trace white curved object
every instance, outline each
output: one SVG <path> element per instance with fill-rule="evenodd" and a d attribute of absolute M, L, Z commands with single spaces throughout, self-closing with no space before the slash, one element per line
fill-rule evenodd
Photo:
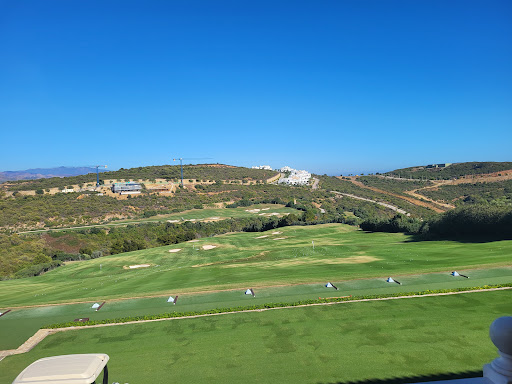
<path fill-rule="evenodd" d="M 490 364 L 486 364 L 483 369 L 484 377 L 490 380 L 495 384 L 512 384 L 512 316 L 505 316 L 497 319 L 491 324 L 489 333 L 492 341 L 497 348 L 500 357 L 493 360 Z"/>

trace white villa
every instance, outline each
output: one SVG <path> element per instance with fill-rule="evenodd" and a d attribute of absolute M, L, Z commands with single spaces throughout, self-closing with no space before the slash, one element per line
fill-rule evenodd
<path fill-rule="evenodd" d="M 275 169 L 282 173 L 289 173 L 289 177 L 281 177 L 278 182 L 279 184 L 296 185 L 307 185 L 311 177 L 311 173 L 305 170 L 300 170 L 294 169 L 288 166 L 283 166 L 285 167 Z M 269 165 L 260 165 L 258 166 L 252 166 L 251 169 L 256 169 L 273 170 Z"/>
<path fill-rule="evenodd" d="M 288 177 L 279 179 L 278 183 L 282 184 L 293 185 L 307 185 L 311 178 L 311 174 L 305 170 L 297 170 L 287 166 L 280 168 L 280 172 L 290 172 L 290 175 Z"/>
<path fill-rule="evenodd" d="M 271 170 L 273 169 L 268 165 L 261 165 L 259 166 L 253 166 L 250 168 L 255 169 Z"/>

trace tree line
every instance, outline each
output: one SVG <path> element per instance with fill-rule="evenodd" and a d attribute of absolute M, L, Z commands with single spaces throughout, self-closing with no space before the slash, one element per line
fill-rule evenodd
<path fill-rule="evenodd" d="M 401 232 L 409 234 L 418 235 L 420 239 L 458 239 L 468 241 L 476 241 L 484 239 L 493 240 L 508 240 L 512 239 L 512 207 L 504 206 L 473 205 L 471 206 L 459 207 L 426 220 L 422 220 L 415 218 L 406 217 L 402 215 L 396 215 L 392 218 L 379 220 L 374 218 L 367 219 L 359 225 L 363 230 L 377 232 Z"/>

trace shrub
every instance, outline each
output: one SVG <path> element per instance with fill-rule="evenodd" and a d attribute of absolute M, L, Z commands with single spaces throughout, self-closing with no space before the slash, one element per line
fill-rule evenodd
<path fill-rule="evenodd" d="M 14 275 L 15 278 L 23 278 L 36 276 L 40 274 L 55 268 L 61 265 L 61 261 L 50 261 L 52 262 L 43 263 L 39 264 L 31 265 L 16 272 Z"/>

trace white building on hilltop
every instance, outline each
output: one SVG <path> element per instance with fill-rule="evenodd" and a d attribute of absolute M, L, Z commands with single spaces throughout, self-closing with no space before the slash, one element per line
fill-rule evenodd
<path fill-rule="evenodd" d="M 253 166 L 250 168 L 255 169 L 271 170 L 273 169 L 268 165 L 261 165 L 259 166 Z"/>
<path fill-rule="evenodd" d="M 280 172 L 289 172 L 290 174 L 288 177 L 279 179 L 278 183 L 282 184 L 293 185 L 307 185 L 311 177 L 311 173 L 304 170 L 297 170 L 287 166 L 280 168 Z"/>
<path fill-rule="evenodd" d="M 284 173 L 285 172 L 290 172 L 295 171 L 294 169 L 288 166 L 285 166 L 281 168 L 280 167 L 279 171 Z"/>

